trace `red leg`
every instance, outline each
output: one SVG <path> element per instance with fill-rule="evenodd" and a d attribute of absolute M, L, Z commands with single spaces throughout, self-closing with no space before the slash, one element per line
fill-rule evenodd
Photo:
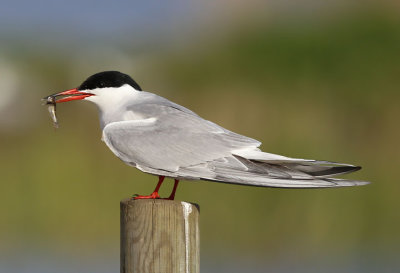
<path fill-rule="evenodd" d="M 155 189 L 151 195 L 146 196 L 140 195 L 133 197 L 135 200 L 138 199 L 155 199 L 160 198 L 158 192 L 165 178 L 165 176 L 159 176 L 159 180 L 157 185 Z"/>
<path fill-rule="evenodd" d="M 165 199 L 169 200 L 174 200 L 176 191 L 179 181 L 180 180 L 175 179 L 174 186 L 172 192 L 168 198 Z"/>

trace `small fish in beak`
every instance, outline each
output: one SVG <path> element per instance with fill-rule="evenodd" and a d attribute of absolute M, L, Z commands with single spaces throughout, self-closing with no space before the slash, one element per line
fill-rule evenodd
<path fill-rule="evenodd" d="M 54 127 L 57 128 L 59 127 L 56 115 L 56 103 L 60 103 L 75 100 L 81 100 L 87 97 L 91 96 L 95 95 L 94 94 L 86 92 L 80 91 L 76 88 L 74 88 L 62 92 L 53 94 L 45 97 L 42 100 L 44 101 L 44 105 L 48 105 L 48 110 L 53 121 Z M 57 98 L 57 97 L 63 97 L 58 99 Z"/>
<path fill-rule="evenodd" d="M 59 128 L 59 127 L 56 115 L 56 100 L 54 96 L 51 95 L 42 99 L 44 101 L 44 105 L 48 105 L 48 110 L 51 118 L 53 122 L 53 124 L 55 128 Z"/>

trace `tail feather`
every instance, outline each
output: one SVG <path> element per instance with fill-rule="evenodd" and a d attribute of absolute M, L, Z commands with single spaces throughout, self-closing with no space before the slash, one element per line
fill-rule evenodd
<path fill-rule="evenodd" d="M 341 187 L 360 186 L 369 184 L 369 182 L 356 180 L 338 179 L 332 180 L 332 178 L 327 178 L 310 180 L 288 179 L 280 179 L 264 177 L 263 179 L 252 179 L 248 177 L 242 177 L 222 176 L 218 176 L 212 179 L 200 178 L 201 180 L 205 180 L 225 183 L 232 184 L 252 186 L 263 187 L 288 188 L 328 188 Z"/>

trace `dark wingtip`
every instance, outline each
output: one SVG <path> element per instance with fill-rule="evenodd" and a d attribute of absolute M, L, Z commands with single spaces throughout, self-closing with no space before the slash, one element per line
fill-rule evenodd
<path fill-rule="evenodd" d="M 326 170 L 311 172 L 307 172 L 310 174 L 317 177 L 326 176 L 336 175 L 345 174 L 357 171 L 361 169 L 361 166 L 335 166 L 331 168 Z"/>
<path fill-rule="evenodd" d="M 363 167 L 359 166 L 338 166 L 340 167 L 335 167 L 335 170 L 337 170 L 341 173 L 348 173 L 357 171 L 361 169 Z"/>

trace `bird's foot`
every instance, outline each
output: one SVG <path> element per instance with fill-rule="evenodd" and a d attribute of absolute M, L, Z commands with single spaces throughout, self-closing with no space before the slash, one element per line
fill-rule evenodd
<path fill-rule="evenodd" d="M 142 195 L 138 195 L 136 194 L 131 197 L 134 197 L 132 198 L 136 200 L 139 199 L 158 199 L 160 198 L 160 194 L 159 196 L 158 192 L 154 192 L 151 194 L 146 196 Z"/>

